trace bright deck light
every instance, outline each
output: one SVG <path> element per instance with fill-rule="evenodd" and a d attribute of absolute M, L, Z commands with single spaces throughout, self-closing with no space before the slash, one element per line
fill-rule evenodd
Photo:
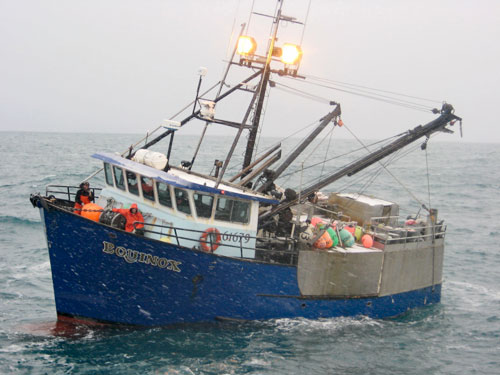
<path fill-rule="evenodd" d="M 284 44 L 282 47 L 282 53 L 281 60 L 283 63 L 291 65 L 296 64 L 299 62 L 302 56 L 302 52 L 300 46 L 299 46 L 292 44 Z"/>
<path fill-rule="evenodd" d="M 257 44 L 254 38 L 247 36 L 240 36 L 238 41 L 237 50 L 238 54 L 243 55 L 250 55 L 254 53 L 256 49 L 257 45 Z"/>

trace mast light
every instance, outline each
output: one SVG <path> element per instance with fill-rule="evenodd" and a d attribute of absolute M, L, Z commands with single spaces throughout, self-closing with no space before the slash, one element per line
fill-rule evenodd
<path fill-rule="evenodd" d="M 302 55 L 302 51 L 300 47 L 300 46 L 292 44 L 286 43 L 281 47 L 282 50 L 281 61 L 286 64 L 289 65 L 296 65 L 300 62 Z"/>
<path fill-rule="evenodd" d="M 249 36 L 240 36 L 238 40 L 237 49 L 238 54 L 243 55 L 241 56 L 252 55 L 254 54 L 257 47 L 257 44 L 254 38 Z"/>

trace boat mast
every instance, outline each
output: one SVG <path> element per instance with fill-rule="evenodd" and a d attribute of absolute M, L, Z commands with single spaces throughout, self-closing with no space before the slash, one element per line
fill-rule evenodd
<path fill-rule="evenodd" d="M 220 83 L 218 91 L 215 97 L 219 96 L 226 82 L 227 77 L 232 64 L 231 64 L 237 51 L 237 45 L 235 45 L 231 57 L 230 61 L 228 63 L 222 79 Z M 203 129 L 190 165 L 188 170 L 191 170 L 193 166 L 199 150 L 207 129 L 210 122 L 206 121 Z M 243 34 L 244 29 L 247 24 L 243 23 L 240 30 L 239 37 Z M 198 101 L 198 93 L 196 96 L 195 103 Z M 199 92 L 199 87 L 198 90 Z"/>
<path fill-rule="evenodd" d="M 260 82 L 258 90 L 258 99 L 251 128 L 249 133 L 242 169 L 244 169 L 251 164 L 257 136 L 260 120 L 264 102 L 267 87 L 271 70 L 270 65 L 272 58 L 277 34 L 281 17 L 281 13 L 283 4 L 283 0 L 278 0 L 279 6 L 276 12 L 273 22 L 273 29 L 272 36 L 270 40 L 269 47 L 261 81 Z"/>
<path fill-rule="evenodd" d="M 221 100 L 225 98 L 235 91 L 240 89 L 252 80 L 262 74 L 261 69 L 247 78 L 214 99 L 214 104 Z M 147 149 L 157 143 L 164 138 L 169 135 L 174 131 L 172 130 L 166 130 L 166 131 L 153 139 L 141 147 L 144 149 Z M 198 110 L 193 113 L 185 118 L 179 123 L 181 127 L 187 123 L 194 118 L 197 118 L 200 114 L 201 110 Z M 132 153 L 131 158 L 134 153 Z"/>

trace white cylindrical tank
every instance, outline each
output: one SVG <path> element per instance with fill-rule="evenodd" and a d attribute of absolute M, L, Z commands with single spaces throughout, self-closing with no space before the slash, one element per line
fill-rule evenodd
<path fill-rule="evenodd" d="M 145 149 L 141 149 L 137 151 L 132 159 L 134 161 L 157 169 L 162 170 L 166 167 L 168 161 L 167 157 L 163 154 L 159 152 L 152 151 Z"/>

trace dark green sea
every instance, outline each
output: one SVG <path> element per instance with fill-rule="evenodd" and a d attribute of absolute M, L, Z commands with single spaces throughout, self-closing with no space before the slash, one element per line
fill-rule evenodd
<path fill-rule="evenodd" d="M 430 205 L 438 209 L 447 226 L 442 302 L 392 319 L 376 320 L 360 317 L 318 320 L 288 319 L 242 323 L 218 322 L 146 329 L 111 327 L 57 326 L 48 253 L 38 211 L 29 202 L 30 192 L 44 192 L 47 184 L 66 184 L 75 185 L 99 168 L 99 162 L 89 156 L 96 151 L 122 151 L 140 137 L 131 135 L 2 132 L 0 176 L 0 374 L 331 374 L 500 374 L 500 144 L 467 144 L 454 135 L 452 143 L 441 142 L 448 134 L 430 140 L 426 153 L 417 146 L 397 155 L 388 169 L 404 184 L 404 188 L 387 173 L 376 166 L 367 172 L 339 181 L 324 191 L 360 191 L 400 203 L 403 215 L 415 213 L 419 206 L 407 190 L 429 206 L 428 185 L 431 189 Z M 321 172 L 327 173 L 353 156 L 332 159 L 360 146 L 354 141 L 334 138 L 328 146 L 328 140 L 314 145 L 297 160 L 306 166 L 329 159 L 322 171 L 322 165 L 282 178 L 280 182 L 286 187 L 306 185 Z M 224 159 L 230 143 L 230 138 L 207 137 L 194 169 L 209 172 L 215 159 Z M 174 163 L 190 159 L 197 139 L 191 136 L 178 136 L 172 159 Z M 261 150 L 277 139 L 263 139 L 258 146 Z M 99 174 L 91 183 L 96 188 L 103 180 Z M 284 148 L 289 150 L 298 140 L 285 141 Z M 235 160 L 241 159 L 242 149 L 235 152 Z M 166 142 L 155 149 L 166 151 Z M 375 173 L 379 179 L 369 185 Z M 297 163 L 289 169 L 296 170 L 301 163 Z"/>

